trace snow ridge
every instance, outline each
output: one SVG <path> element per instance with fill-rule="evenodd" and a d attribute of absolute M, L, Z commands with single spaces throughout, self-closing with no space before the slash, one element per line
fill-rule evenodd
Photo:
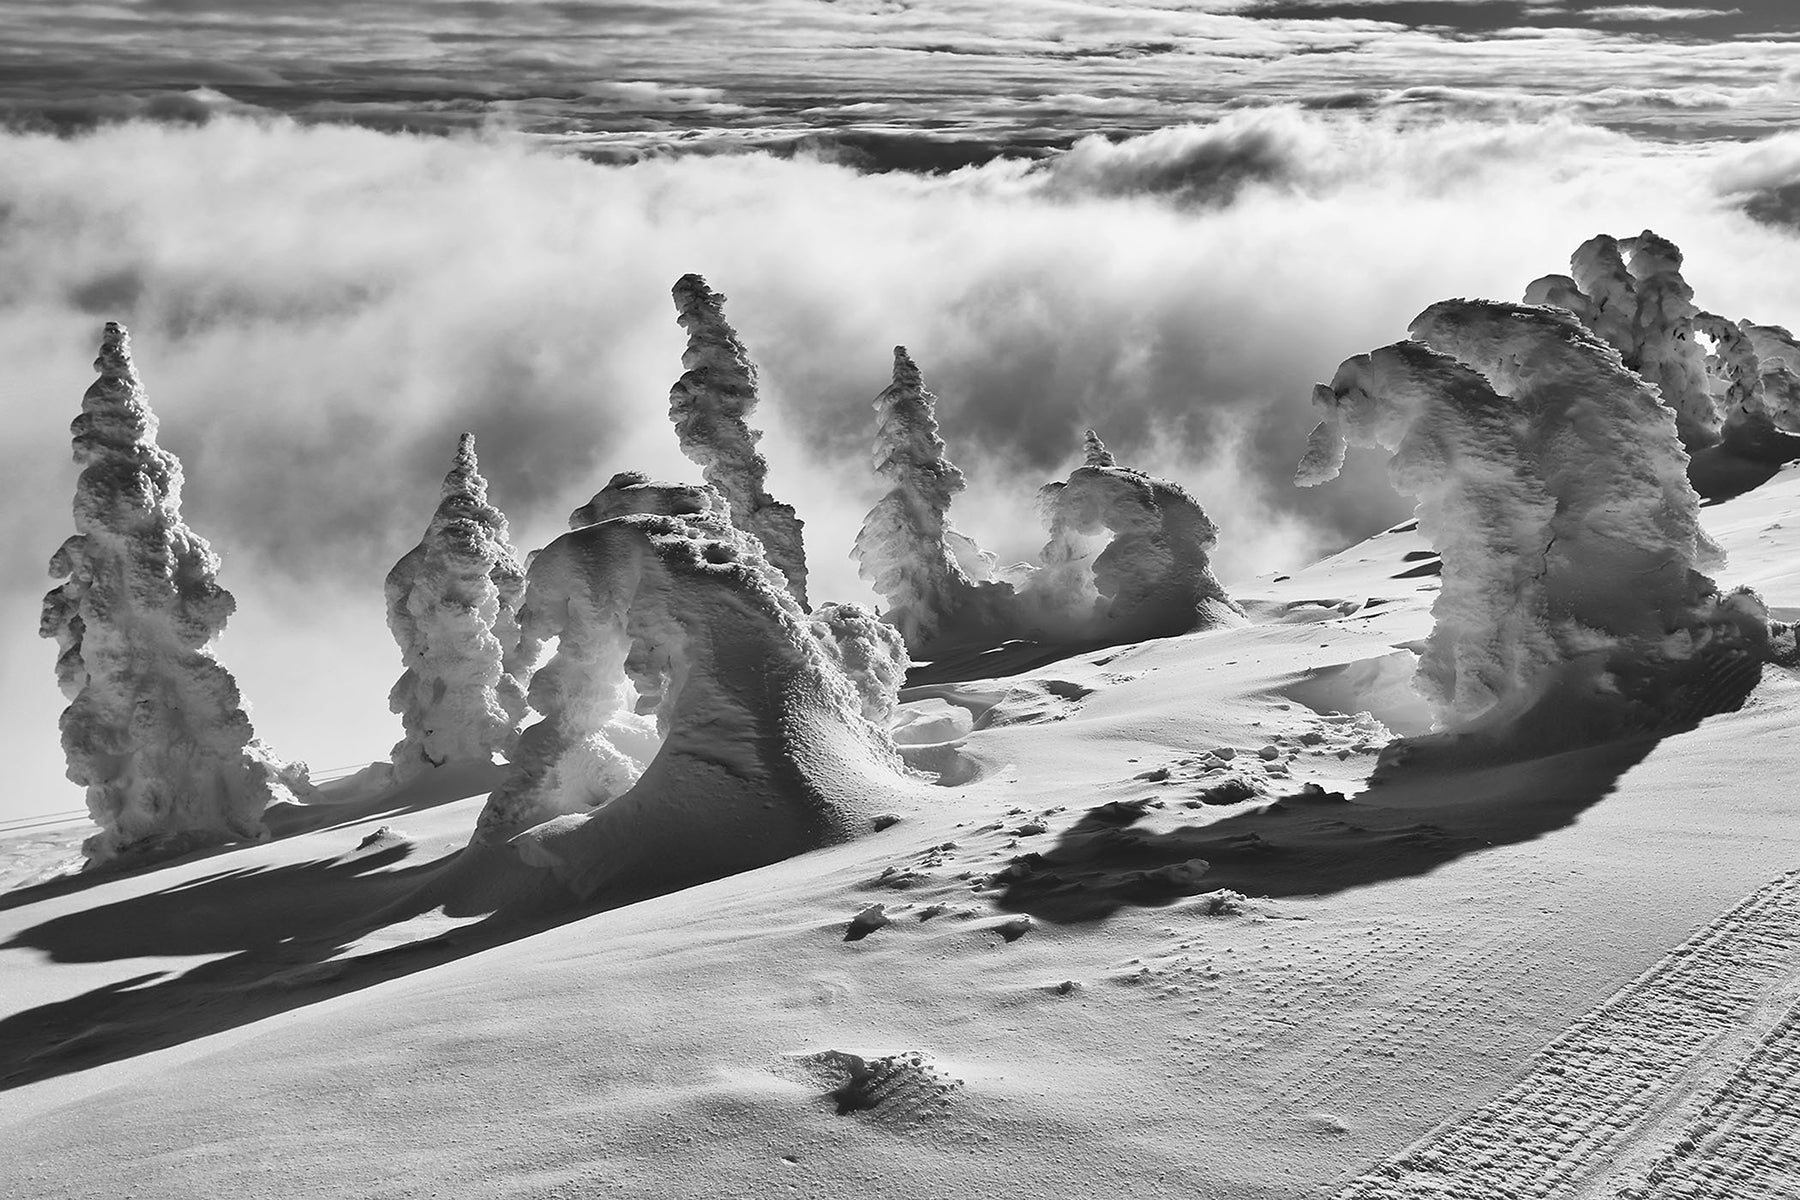
<path fill-rule="evenodd" d="M 86 787 L 89 812 L 100 828 L 82 847 L 91 866 L 119 859 L 180 853 L 200 846 L 268 837 L 261 815 L 270 803 L 310 791 L 303 765 L 282 763 L 257 739 L 232 674 L 216 661 L 210 646 L 236 607 L 233 596 L 216 582 L 220 559 L 181 519 L 181 463 L 155 442 L 158 426 L 132 361 L 128 331 L 108 322 L 94 367 L 99 373 L 71 427 L 75 461 L 82 467 L 74 502 L 75 533 L 50 560 L 51 576 L 68 580 L 45 596 L 39 632 L 58 643 L 57 679 L 69 704 L 60 721 L 70 780 Z"/>

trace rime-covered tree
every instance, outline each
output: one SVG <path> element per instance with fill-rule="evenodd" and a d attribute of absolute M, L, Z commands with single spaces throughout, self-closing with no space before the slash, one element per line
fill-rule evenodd
<path fill-rule="evenodd" d="M 935 414 L 936 397 L 925 388 L 920 370 L 903 347 L 895 347 L 892 381 L 874 400 L 876 420 L 874 466 L 892 486 L 865 517 L 852 551 L 860 573 L 888 603 L 884 618 L 898 628 L 915 656 L 934 659 L 950 642 L 982 639 L 983 614 L 976 612 L 978 585 L 962 568 L 947 516 L 953 497 L 966 486 L 962 472 L 947 458 Z"/>
<path fill-rule="evenodd" d="M 716 492 L 626 477 L 631 496 L 596 497 L 595 508 L 626 510 L 565 534 L 536 555 L 529 570 L 523 625 L 527 645 L 557 643 L 555 654 L 532 677 L 529 698 L 542 718 L 523 732 L 508 780 L 489 798 L 476 838 L 487 847 L 506 843 L 579 894 L 685 883 L 755 866 L 866 830 L 881 792 L 898 784 L 894 751 L 884 727 L 904 665 L 895 633 L 855 610 L 826 606 L 809 619 L 754 539 L 729 523 Z"/>
<path fill-rule="evenodd" d="M 1721 595 L 1701 570 L 1719 557 L 1698 524 L 1699 501 L 1686 479 L 1687 460 L 1671 412 L 1617 354 L 1567 313 L 1553 308 L 1458 300 L 1432 305 L 1411 325 L 1414 338 L 1346 361 L 1313 398 L 1325 413 L 1295 480 L 1305 486 L 1336 476 L 1344 443 L 1385 447 L 1396 489 L 1417 498 L 1420 530 L 1443 555 L 1442 583 L 1416 683 L 1445 725 L 1461 726 L 1494 712 L 1515 714 L 1557 689 L 1636 708 L 1636 719 L 1657 720 L 1682 709 L 1672 682 L 1698 657 L 1767 638 L 1754 597 Z"/>
<path fill-rule="evenodd" d="M 69 704 L 60 721 L 70 780 L 85 787 L 89 812 L 101 829 L 83 845 L 90 864 L 267 837 L 262 815 L 269 804 L 309 790 L 303 766 L 281 763 L 257 739 L 232 676 L 214 657 L 212 644 L 236 606 L 217 580 L 219 561 L 206 541 L 188 529 L 181 515 L 182 468 L 175 456 L 157 445 L 158 425 L 132 363 L 128 331 L 109 322 L 94 366 L 99 373 L 71 427 L 75 460 L 81 467 L 74 503 L 75 534 L 52 557 L 51 574 L 68 580 L 45 596 L 40 632 L 58 643 L 57 677 Z"/>
<path fill-rule="evenodd" d="M 441 498 L 421 542 L 398 561 L 386 578 L 387 624 L 401 648 L 405 669 L 389 694 L 390 709 L 401 716 L 405 735 L 390 755 L 402 781 L 449 762 L 489 761 L 492 755 L 508 753 L 526 709 L 524 685 L 530 663 L 520 661 L 518 612 L 525 574 L 509 541 L 506 517 L 488 501 L 487 483 L 480 473 L 473 434 L 464 433 L 442 487 Z"/>
<path fill-rule="evenodd" d="M 1054 641 L 1120 641 L 1174 635 L 1238 619 L 1238 611 L 1210 570 L 1210 552 L 1216 547 L 1218 530 L 1195 499 L 1177 484 L 1121 465 L 1091 429 L 1084 436 L 1084 463 L 1066 481 L 1049 484 L 1039 492 L 1039 505 L 1051 536 L 1040 555 L 1041 567 L 1024 582 L 1018 602 L 1026 623 L 1040 639 Z M 1102 536 L 1110 538 L 1096 554 L 1090 547 Z"/>
<path fill-rule="evenodd" d="M 807 601 L 803 524 L 791 506 L 775 500 L 766 489 L 767 461 L 756 448 L 762 432 L 750 428 L 746 419 L 758 403 L 757 370 L 723 311 L 724 296 L 713 291 L 701 276 L 689 273 L 676 282 L 672 292 L 680 324 L 689 338 L 683 357 L 684 373 L 670 391 L 670 413 L 683 453 L 701 467 L 704 479 L 727 499 L 733 524 L 761 540 L 768 561 L 777 567 L 804 608 Z"/>

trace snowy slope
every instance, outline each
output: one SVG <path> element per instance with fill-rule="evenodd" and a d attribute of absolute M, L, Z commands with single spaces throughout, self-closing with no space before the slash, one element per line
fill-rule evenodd
<path fill-rule="evenodd" d="M 0 1124 L 0 1195 L 735 1196 L 1169 1195 L 1231 1197 L 1668 1194 L 1686 1180 L 1707 1197 L 1791 1196 L 1800 1148 L 1782 1127 L 1758 1127 L 1756 1101 L 1795 1077 L 1800 803 L 1786 786 L 1800 682 L 1772 667 L 1747 706 L 1688 732 L 1522 764 L 1436 763 L 1366 786 L 1385 732 L 1336 711 L 1361 706 L 1403 733 L 1422 717 L 1403 684 L 1436 584 L 1429 547 L 1403 525 L 1302 572 L 1230 586 L 1255 623 L 1086 655 L 1015 679 L 915 688 L 909 707 L 970 713 L 967 738 L 905 751 L 946 780 L 890 827 L 845 845 L 525 935 L 396 908 L 378 929 L 349 932 L 467 838 L 488 780 L 352 807 L 314 831 L 125 878 L 64 881 L 0 899 Z M 1800 607 L 1800 471 L 1704 513 L 1732 560 L 1720 582 L 1756 584 L 1776 609 Z M 1710 1145 L 1743 1167 L 1724 1183 L 1703 1172 Z"/>

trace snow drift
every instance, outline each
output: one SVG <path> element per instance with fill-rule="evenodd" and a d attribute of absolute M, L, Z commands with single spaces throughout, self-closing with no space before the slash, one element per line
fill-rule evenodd
<path fill-rule="evenodd" d="M 216 661 L 210 647 L 236 606 L 232 595 L 217 584 L 218 557 L 181 519 L 181 463 L 155 442 L 158 427 L 131 359 L 129 335 L 121 325 L 108 323 L 95 367 L 99 374 L 71 427 L 75 460 L 81 467 L 74 503 L 75 533 L 50 560 L 51 576 L 68 580 L 45 596 L 39 632 L 58 643 L 57 677 L 69 705 L 59 721 L 70 780 L 85 787 L 89 812 L 101 829 L 83 844 L 90 866 L 119 858 L 171 854 L 210 844 L 266 838 L 262 815 L 269 804 L 310 790 L 303 766 L 283 764 L 258 741 L 232 675 Z"/>
<path fill-rule="evenodd" d="M 702 468 L 704 479 L 727 499 L 733 524 L 762 541 L 767 560 L 778 568 L 803 609 L 807 602 L 803 525 L 792 506 L 776 501 L 765 488 L 768 463 L 755 447 L 761 436 L 745 420 L 758 403 L 757 372 L 736 333 L 723 314 L 724 296 L 713 291 L 699 274 L 688 274 L 678 280 L 672 289 L 680 326 L 689 334 L 683 358 L 684 373 L 670 391 L 670 412 L 683 452 Z"/>
<path fill-rule="evenodd" d="M 1752 593 L 1722 595 L 1703 571 L 1721 558 L 1701 529 L 1675 415 L 1613 349 L 1559 308 L 1452 299 L 1429 307 L 1410 326 L 1414 338 L 1347 360 L 1313 398 L 1325 414 L 1295 477 L 1303 487 L 1336 477 L 1346 443 L 1387 448 L 1395 488 L 1417 498 L 1420 530 L 1442 554 L 1442 585 L 1415 681 L 1443 726 L 1504 725 L 1555 693 L 1610 730 L 1652 727 L 1702 714 L 1714 691 L 1728 704 L 1718 673 L 1760 669 L 1768 637 L 1766 614 Z M 1573 731 L 1545 728 L 1552 740 Z"/>
<path fill-rule="evenodd" d="M 476 836 L 480 845 L 510 844 L 528 864 L 545 868 L 577 895 L 660 891 L 766 863 L 863 832 L 882 802 L 904 786 L 885 724 L 905 662 L 899 638 L 859 609 L 828 606 L 809 619 L 755 539 L 730 524 L 726 501 L 710 488 L 658 483 L 623 474 L 573 518 L 601 517 L 560 537 L 536 555 L 528 572 L 522 630 L 527 649 L 557 638 L 556 652 L 532 677 L 529 700 L 544 717 L 520 736 L 512 774 L 488 801 Z"/>
<path fill-rule="evenodd" d="M 397 776 L 402 781 L 452 761 L 484 761 L 509 751 L 526 709 L 525 686 L 532 663 L 518 660 L 519 633 L 518 608 L 524 588 L 524 571 L 509 541 L 506 517 L 488 501 L 486 480 L 480 475 L 473 434 L 464 433 L 443 484 L 442 498 L 420 543 L 399 560 L 385 580 L 388 625 L 402 651 L 405 670 L 390 692 L 389 709 L 402 717 L 405 736 L 390 752 Z"/>

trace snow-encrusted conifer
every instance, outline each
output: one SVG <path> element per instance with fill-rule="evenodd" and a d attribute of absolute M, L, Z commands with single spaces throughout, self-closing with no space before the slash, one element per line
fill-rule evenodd
<path fill-rule="evenodd" d="M 1672 682 L 1707 654 L 1755 660 L 1757 651 L 1738 651 L 1768 634 L 1753 596 L 1722 596 L 1701 570 L 1719 557 L 1699 526 L 1698 507 L 1672 413 L 1612 349 L 1559 309 L 1457 300 L 1432 305 L 1411 326 L 1415 338 L 1345 361 L 1331 384 L 1314 389 L 1326 420 L 1314 435 L 1296 481 L 1307 485 L 1335 476 L 1331 442 L 1381 446 L 1393 453 L 1389 468 L 1397 489 L 1418 498 L 1419 528 L 1443 555 L 1442 584 L 1416 682 L 1445 725 L 1461 726 L 1492 711 L 1516 715 L 1555 689 L 1577 689 L 1589 701 L 1630 709 L 1628 720 L 1655 722 L 1685 710 Z"/>
<path fill-rule="evenodd" d="M 405 669 L 389 694 L 390 709 L 401 716 L 406 736 L 390 752 L 398 777 L 404 780 L 450 762 L 487 761 L 510 750 L 526 708 L 524 682 L 530 665 L 518 661 L 519 632 L 518 609 L 524 586 L 524 571 L 509 541 L 506 517 L 488 501 L 487 483 L 480 473 L 473 434 L 464 433 L 442 487 L 441 499 L 421 542 L 398 561 L 385 579 L 388 625 L 401 649 Z"/>
<path fill-rule="evenodd" d="M 1110 642 L 1174 635 L 1236 619 L 1240 614 L 1210 570 L 1210 552 L 1216 547 L 1218 530 L 1195 499 L 1176 483 L 1119 465 L 1093 430 L 1084 436 L 1084 463 L 1065 481 L 1046 485 L 1038 499 L 1050 537 L 1039 558 L 1043 566 L 1022 584 L 1019 606 L 1035 637 L 1047 641 Z M 1097 554 L 1091 551 L 1093 540 L 1108 534 L 1111 538 Z"/>
<path fill-rule="evenodd" d="M 727 499 L 734 525 L 761 540 L 768 561 L 780 570 L 803 607 L 807 604 L 803 525 L 792 506 L 776 501 L 766 489 L 767 461 L 756 448 L 762 433 L 749 427 L 746 419 L 759 402 L 757 371 L 735 331 L 723 315 L 724 296 L 713 291 L 699 274 L 687 274 L 677 281 L 672 291 L 680 325 L 689 337 L 683 357 L 684 373 L 670 391 L 670 412 L 682 451 L 702 468 L 703 478 Z"/>
<path fill-rule="evenodd" d="M 158 427 L 131 359 L 129 335 L 121 325 L 108 323 L 95 365 L 99 374 L 71 427 L 75 461 L 82 467 L 74 500 L 75 533 L 51 560 L 51 575 L 68 580 L 45 597 L 40 632 L 58 643 L 57 677 L 69 704 L 60 721 L 70 780 L 86 787 L 88 809 L 101 830 L 83 845 L 91 865 L 128 855 L 176 853 L 203 845 L 265 838 L 262 814 L 269 804 L 310 790 L 303 766 L 283 764 L 257 740 L 232 675 L 213 658 L 212 643 L 236 607 L 232 595 L 217 584 L 218 557 L 181 519 L 181 463 L 155 442 Z"/>
<path fill-rule="evenodd" d="M 888 603 L 885 619 L 897 627 L 914 654 L 932 658 L 942 637 L 968 618 L 977 586 L 960 564 L 946 515 L 955 495 L 966 487 L 963 474 L 946 456 L 935 413 L 936 397 L 924 387 L 921 372 L 903 346 L 894 349 L 892 382 L 876 398 L 875 470 L 892 483 L 889 491 L 868 513 L 851 550 L 861 574 Z"/>

